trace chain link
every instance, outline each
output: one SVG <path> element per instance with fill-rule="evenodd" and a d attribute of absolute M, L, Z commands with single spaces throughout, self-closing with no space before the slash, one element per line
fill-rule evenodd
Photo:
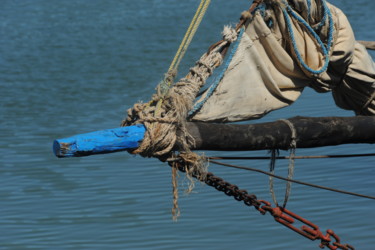
<path fill-rule="evenodd" d="M 267 212 L 274 217 L 275 221 L 285 226 L 303 236 L 313 241 L 318 240 L 322 241 L 318 247 L 322 248 L 326 247 L 332 250 L 340 249 L 345 250 L 354 250 L 355 248 L 348 244 L 342 244 L 340 238 L 331 230 L 327 230 L 326 236 L 321 232 L 318 226 L 298 215 L 282 207 L 272 207 L 270 202 L 263 200 L 258 200 L 256 195 L 250 194 L 245 190 L 239 188 L 239 187 L 228 182 L 210 172 L 209 172 L 203 176 L 196 173 L 192 173 L 192 176 L 202 181 L 206 184 L 227 195 L 232 197 L 238 201 L 243 201 L 246 206 L 252 206 L 264 216 Z M 178 167 L 181 172 L 186 172 L 186 164 L 178 164 Z M 293 225 L 296 220 L 304 224 L 304 225 L 299 228 Z M 334 241 L 333 243 L 331 237 L 332 237 Z"/>

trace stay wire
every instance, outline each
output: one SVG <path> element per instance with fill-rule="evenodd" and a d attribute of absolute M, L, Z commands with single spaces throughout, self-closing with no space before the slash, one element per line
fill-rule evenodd
<path fill-rule="evenodd" d="M 365 195 L 347 191 L 331 188 L 319 185 L 309 183 L 283 177 L 279 176 L 269 173 L 269 172 L 254 168 L 248 167 L 239 166 L 220 162 L 210 159 L 209 162 L 214 164 L 223 166 L 233 168 L 251 171 L 261 173 L 282 180 L 295 183 L 302 185 L 309 186 L 315 188 L 326 190 L 334 192 L 339 193 L 350 195 L 365 198 L 375 200 L 374 196 Z"/>

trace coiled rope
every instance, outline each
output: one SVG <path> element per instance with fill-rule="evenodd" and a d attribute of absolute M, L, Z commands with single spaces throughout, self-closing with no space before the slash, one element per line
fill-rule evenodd
<path fill-rule="evenodd" d="M 328 69 L 330 58 L 330 52 L 333 44 L 334 24 L 332 14 L 325 0 L 321 0 L 322 4 L 323 16 L 321 21 L 315 29 L 311 27 L 309 23 L 305 20 L 289 5 L 287 1 L 283 0 L 284 8 L 281 8 L 286 22 L 289 35 L 292 45 L 293 51 L 297 58 L 297 60 L 301 67 L 308 72 L 314 75 L 318 75 L 324 72 Z M 291 17 L 297 21 L 305 27 L 308 32 L 315 40 L 318 44 L 321 49 L 324 58 L 324 62 L 323 66 L 319 69 L 312 69 L 304 60 L 301 53 L 298 48 L 293 29 Z M 328 29 L 327 44 L 324 44 L 317 32 L 325 25 L 327 18 L 328 20 Z M 311 1 L 307 0 L 308 8 L 308 18 L 311 19 L 310 7 L 311 9 Z"/>

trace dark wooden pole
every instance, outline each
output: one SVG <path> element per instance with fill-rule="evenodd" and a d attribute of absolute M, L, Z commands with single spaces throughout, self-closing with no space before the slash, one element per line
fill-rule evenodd
<path fill-rule="evenodd" d="M 371 50 L 375 50 L 375 41 L 357 41 L 366 47 L 367 49 Z"/>
<path fill-rule="evenodd" d="M 371 117 L 358 116 L 356 117 L 326 117 L 320 118 L 298 117 L 291 118 L 286 122 L 281 120 L 273 122 L 249 125 L 222 124 L 202 123 L 187 123 L 187 130 L 195 140 L 195 146 L 192 150 L 224 150 L 228 151 L 276 149 L 288 149 L 290 145 L 292 136 L 292 130 L 295 130 L 297 148 L 305 148 L 327 146 L 352 143 L 375 143 L 375 116 Z M 54 152 L 57 157 L 75 157 L 116 152 L 137 148 L 143 140 L 146 129 L 143 125 L 136 125 L 78 135 L 63 139 L 55 140 L 53 147 Z"/>
<path fill-rule="evenodd" d="M 195 140 L 195 147 L 192 149 L 201 150 L 223 150 L 228 151 L 278 149 L 288 149 L 291 143 L 292 131 L 287 122 L 281 120 L 273 122 L 249 125 L 200 123 L 188 123 L 187 126 L 188 131 Z M 375 117 L 356 116 L 358 117 L 325 117 L 321 118 L 301 117 L 296 117 L 288 119 L 295 128 L 297 148 L 306 148 L 328 146 L 355 143 L 375 143 Z"/>

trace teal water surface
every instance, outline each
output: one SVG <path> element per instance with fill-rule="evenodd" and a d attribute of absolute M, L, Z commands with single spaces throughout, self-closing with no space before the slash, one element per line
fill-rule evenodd
<path fill-rule="evenodd" d="M 147 101 L 168 67 L 199 2 L 198 0 L 109 0 L 0 0 L 0 184 L 0 249 L 318 249 L 318 242 L 312 242 L 278 224 L 268 215 L 262 216 L 256 211 L 204 185 L 198 184 L 192 194 L 186 195 L 182 192 L 188 183 L 181 175 L 180 200 L 181 216 L 176 224 L 171 218 L 172 194 L 170 167 L 156 160 L 132 156 L 125 152 L 108 155 L 69 159 L 56 159 L 52 152 L 53 139 L 119 126 L 127 108 L 140 100 Z M 322 230 L 333 229 L 343 240 L 361 249 L 375 249 L 375 201 L 314 189 L 294 184 L 288 208 L 320 226 Z M 295 179 L 369 195 L 375 195 L 375 178 L 374 157 L 344 159 L 296 160 Z M 214 0 L 181 67 L 181 76 L 205 52 L 209 45 L 219 40 L 223 25 L 236 23 L 241 12 L 249 7 L 249 1 L 236 1 Z M 353 116 L 352 112 L 337 109 L 330 94 L 318 94 L 308 88 L 292 107 L 273 112 L 261 121 L 268 121 L 300 115 L 309 116 Z M 331 2 L 344 10 L 351 22 L 358 40 L 375 40 L 374 21 L 375 2 L 371 0 L 335 0 Z M 271 200 L 268 188 L 268 177 L 250 172 L 229 169 L 212 165 L 209 170 L 228 181 L 257 195 L 259 199 Z M 352 153 L 374 153 L 375 145 L 345 145 L 343 146 L 297 150 L 297 155 L 345 154 Z M 229 153 L 205 152 L 206 155 L 267 156 L 267 151 Z M 237 164 L 267 170 L 269 161 L 236 161 Z M 285 176 L 288 162 L 279 160 L 275 172 Z M 284 182 L 275 181 L 279 199 L 283 198 Z"/>

